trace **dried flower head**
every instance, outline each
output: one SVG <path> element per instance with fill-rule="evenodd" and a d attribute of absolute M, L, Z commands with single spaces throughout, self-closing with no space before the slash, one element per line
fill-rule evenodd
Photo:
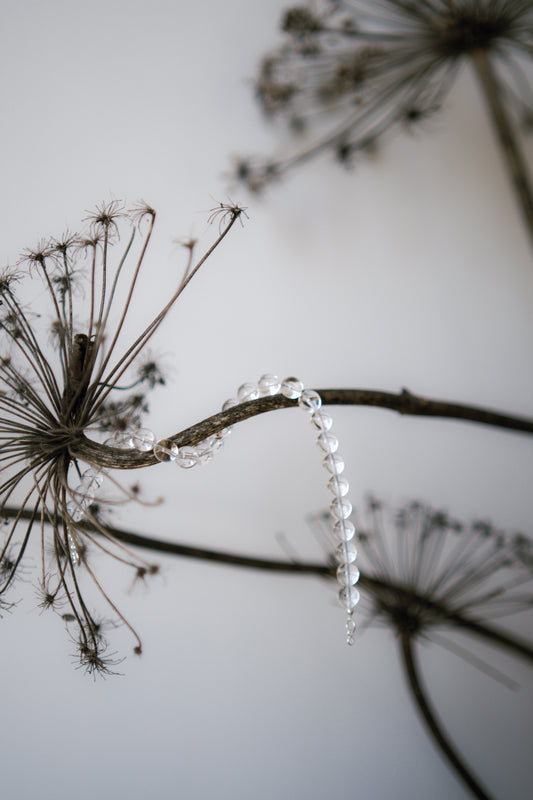
<path fill-rule="evenodd" d="M 242 159 L 237 162 L 236 177 L 256 191 L 291 167 L 301 163 L 323 151 L 333 152 L 340 163 L 351 163 L 356 155 L 374 149 L 385 133 L 402 126 L 411 129 L 439 110 L 462 64 L 482 56 L 489 59 L 497 75 L 502 98 L 508 110 L 526 122 L 532 118 L 532 100 L 524 65 L 533 55 L 533 8 L 529 0 L 429 0 L 422 2 L 347 0 L 320 0 L 311 6 L 297 6 L 285 11 L 281 26 L 286 40 L 277 50 L 263 59 L 256 85 L 257 97 L 267 117 L 286 117 L 294 133 L 303 133 L 312 123 L 317 133 L 315 140 L 291 157 L 266 161 Z"/>
<path fill-rule="evenodd" d="M 98 493 L 104 477 L 118 496 L 108 502 L 142 501 L 138 494 L 127 490 L 116 481 L 96 455 L 90 461 L 81 450 L 83 443 L 140 427 L 143 415 L 148 411 L 147 392 L 166 382 L 159 363 L 145 348 L 194 274 L 240 215 L 235 211 L 224 218 L 225 226 L 207 254 L 194 265 L 191 251 L 182 279 L 170 288 L 169 299 L 137 335 L 129 335 L 126 321 L 131 311 L 136 319 L 143 316 L 133 303 L 155 222 L 155 211 L 144 202 L 128 213 L 117 200 L 101 205 L 86 218 L 90 229 L 84 235 L 72 234 L 45 242 L 23 254 L 17 272 L 7 269 L 0 278 L 0 432 L 2 476 L 0 483 L 0 518 L 8 514 L 6 508 L 16 506 L 18 511 L 2 524 L 3 539 L 0 543 L 0 609 L 7 609 L 6 594 L 23 570 L 23 558 L 30 540 L 39 537 L 41 550 L 38 596 L 40 609 L 60 610 L 63 618 L 75 626 L 79 663 L 91 674 L 112 674 L 113 657 L 104 655 L 107 645 L 85 598 L 91 587 L 105 599 L 114 616 L 127 626 L 135 638 L 135 652 L 142 652 L 140 639 L 97 578 L 91 564 L 93 551 L 109 554 L 144 578 L 155 573 L 155 567 L 132 553 L 111 537 L 100 519 L 105 497 Z M 39 314 L 34 313 L 31 297 L 36 282 L 40 282 Z M 42 309 L 42 286 L 49 309 Z M 54 336 L 46 336 L 45 326 L 51 328 Z"/>

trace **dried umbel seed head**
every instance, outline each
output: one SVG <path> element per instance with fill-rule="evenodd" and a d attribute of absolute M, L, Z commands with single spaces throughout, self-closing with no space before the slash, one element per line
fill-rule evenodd
<path fill-rule="evenodd" d="M 207 252 L 195 264 L 191 247 L 182 278 L 170 287 L 165 304 L 132 336 L 125 320 L 142 318 L 135 306 L 141 275 L 155 223 L 155 211 L 143 201 L 128 212 L 117 199 L 101 205 L 87 217 L 88 231 L 45 241 L 23 253 L 17 271 L 7 268 L 0 277 L 0 446 L 2 450 L 2 476 L 0 480 L 0 518 L 8 517 L 0 544 L 0 610 L 10 607 L 4 598 L 15 580 L 24 571 L 23 557 L 30 540 L 42 542 L 38 591 L 39 607 L 60 612 L 76 641 L 79 665 L 91 674 L 111 674 L 118 661 L 106 652 L 100 625 L 85 601 L 86 585 L 91 585 L 133 635 L 135 651 L 141 653 L 141 641 L 98 579 L 92 567 L 92 552 L 101 551 L 133 570 L 137 580 L 144 580 L 157 573 L 157 568 L 112 539 L 101 520 L 106 498 L 101 492 L 102 481 L 120 496 L 111 499 L 113 505 L 132 500 L 143 503 L 139 490 L 126 490 L 107 469 L 134 466 L 128 453 L 117 461 L 117 450 L 98 442 L 102 434 L 142 439 L 142 417 L 148 410 L 147 393 L 167 382 L 159 362 L 146 347 L 198 269 L 244 212 L 239 206 L 221 204 L 214 212 L 221 231 Z M 47 307 L 27 308 L 17 296 L 24 280 L 41 281 Z"/>

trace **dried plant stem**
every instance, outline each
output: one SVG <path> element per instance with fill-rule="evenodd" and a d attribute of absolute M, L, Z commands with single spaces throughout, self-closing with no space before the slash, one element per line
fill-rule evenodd
<path fill-rule="evenodd" d="M 483 92 L 498 141 L 501 147 L 508 173 L 516 194 L 530 238 L 533 244 L 533 193 L 530 183 L 527 165 L 512 124 L 502 99 L 502 90 L 491 64 L 490 59 L 485 50 L 479 49 L 472 53 L 472 62 Z"/>
<path fill-rule="evenodd" d="M 323 405 L 357 405 L 387 408 L 402 414 L 463 420 L 533 435 L 533 419 L 511 415 L 480 407 L 434 400 L 415 395 L 405 389 L 398 393 L 364 389 L 317 389 L 322 398 Z M 281 394 L 240 404 L 204 420 L 165 439 L 180 446 L 194 445 L 227 427 L 259 414 L 283 408 L 289 408 L 297 405 L 297 401 L 286 398 Z M 107 447 L 82 436 L 72 447 L 72 456 L 106 468 L 129 469 L 143 468 L 159 463 L 153 454 L 129 450 L 119 450 Z"/>
<path fill-rule="evenodd" d="M 110 526 L 97 527 L 85 522 L 83 528 L 101 535 L 104 529 L 115 540 L 127 545 L 184 558 L 189 558 L 217 563 L 223 565 L 296 576 L 312 576 L 325 579 L 336 580 L 336 566 L 322 563 L 294 561 L 259 557 L 183 544 L 178 542 L 159 539 Z M 509 651 L 512 655 L 520 657 L 533 666 L 533 644 L 526 641 L 504 630 L 471 619 L 461 613 L 451 613 L 443 606 L 411 591 L 411 598 L 419 608 L 425 607 L 430 610 L 449 627 L 459 628 L 495 646 Z M 408 590 L 404 590 L 385 578 L 376 578 L 361 573 L 359 584 L 370 596 L 378 595 L 384 591 L 406 594 Z M 22 519 L 28 519 L 32 512 L 22 511 L 17 507 L 7 506 L 1 511 L 6 518 L 13 518 L 18 516 Z"/>
<path fill-rule="evenodd" d="M 475 797 L 481 800 L 491 800 L 491 796 L 469 769 L 449 738 L 445 733 L 436 713 L 430 702 L 422 682 L 413 647 L 413 637 L 407 632 L 403 632 L 400 639 L 400 646 L 403 665 L 410 690 L 431 736 L 459 778 Z"/>

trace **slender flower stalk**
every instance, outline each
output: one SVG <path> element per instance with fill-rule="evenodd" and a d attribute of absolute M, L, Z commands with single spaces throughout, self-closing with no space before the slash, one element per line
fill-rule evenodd
<path fill-rule="evenodd" d="M 444 730 L 423 686 L 414 650 L 416 643 L 433 642 L 460 656 L 482 671 L 509 685 L 510 681 L 451 638 L 450 634 L 469 631 L 477 633 L 494 620 L 533 610 L 533 542 L 521 533 L 507 535 L 482 519 L 466 526 L 445 512 L 436 511 L 418 502 L 413 502 L 399 509 L 393 517 L 393 534 L 389 528 L 382 504 L 374 498 L 369 498 L 367 511 L 368 523 L 359 523 L 357 539 L 362 575 L 360 582 L 362 593 L 361 614 L 366 614 L 368 624 L 376 624 L 392 630 L 399 645 L 408 685 L 429 732 L 457 776 L 476 797 L 487 799 L 490 795 L 468 766 Z M 326 520 L 318 516 L 311 523 L 334 545 Z M 465 619 L 475 624 L 472 629 L 460 623 Z M 506 646 L 497 637 L 491 641 L 496 646 Z M 516 649 L 516 654 L 528 656 L 524 649 Z"/>
<path fill-rule="evenodd" d="M 5 597 L 20 572 L 29 540 L 40 537 L 41 547 L 39 595 L 42 608 L 60 609 L 76 646 L 78 663 L 91 674 L 111 674 L 118 660 L 108 653 L 102 627 L 88 607 L 86 584 L 104 598 L 114 617 L 130 630 L 135 640 L 134 652 L 141 654 L 141 640 L 102 584 L 93 569 L 91 551 L 102 551 L 142 575 L 154 573 L 154 566 L 133 553 L 111 534 L 102 522 L 102 497 L 98 494 L 105 477 L 116 497 L 106 502 L 123 503 L 140 497 L 122 487 L 106 469 L 107 465 L 96 453 L 80 454 L 80 442 L 106 439 L 104 451 L 123 446 L 124 433 L 140 431 L 143 414 L 148 410 L 147 395 L 156 385 L 164 384 L 164 375 L 146 347 L 188 284 L 244 211 L 237 206 L 220 206 L 212 217 L 220 221 L 219 233 L 213 245 L 195 262 L 193 244 L 188 245 L 188 261 L 182 278 L 170 289 L 169 299 L 137 335 L 131 336 L 125 323 L 135 308 L 141 274 L 156 219 L 155 211 L 143 202 L 127 213 L 117 200 L 100 206 L 87 218 L 88 230 L 82 235 L 67 234 L 61 239 L 43 242 L 35 249 L 25 251 L 16 270 L 7 269 L 0 278 L 0 330 L 3 344 L 0 362 L 0 437 L 2 477 L 0 484 L 0 519 L 8 505 L 16 502 L 19 511 L 4 522 L 0 547 L 0 609 L 10 607 Z M 36 281 L 41 284 L 51 317 L 48 336 L 44 326 L 48 316 L 34 313 L 19 295 L 31 293 Z M 118 244 L 125 229 L 129 229 L 124 246 Z"/>
<path fill-rule="evenodd" d="M 350 0 L 319 0 L 313 4 L 292 6 L 284 14 L 281 25 L 285 38 L 281 46 L 262 60 L 256 84 L 256 96 L 267 118 L 284 117 L 295 133 L 307 142 L 291 156 L 271 159 L 238 159 L 235 176 L 253 191 L 261 191 L 269 182 L 324 152 L 331 152 L 341 164 L 352 165 L 360 154 L 373 152 L 387 134 L 398 129 L 413 130 L 439 112 L 463 64 L 470 64 L 477 74 L 530 236 L 533 237 L 533 192 L 516 128 L 517 122 L 531 128 L 533 98 L 528 75 L 533 53 L 533 9 L 529 0 L 429 0 L 421 2 Z"/>

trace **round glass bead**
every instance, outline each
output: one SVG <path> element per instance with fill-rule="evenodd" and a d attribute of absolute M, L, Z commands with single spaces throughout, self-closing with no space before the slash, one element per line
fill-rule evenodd
<path fill-rule="evenodd" d="M 156 458 L 161 462 L 175 461 L 179 453 L 178 447 L 175 443 L 171 444 L 163 440 L 153 444 L 153 451 Z"/>
<path fill-rule="evenodd" d="M 304 384 L 297 378 L 291 376 L 283 380 L 281 384 L 280 389 L 281 394 L 290 399 L 294 399 L 299 398 L 304 390 Z"/>
<path fill-rule="evenodd" d="M 280 380 L 276 375 L 267 373 L 261 376 L 258 382 L 258 388 L 261 396 L 270 396 L 278 393 L 281 385 Z"/>
<path fill-rule="evenodd" d="M 82 473 L 81 485 L 88 489 L 96 490 L 100 488 L 104 480 L 104 476 L 102 472 L 97 471 L 91 468 L 89 468 Z"/>
<path fill-rule="evenodd" d="M 250 383 L 244 383 L 238 388 L 237 393 L 237 397 L 240 403 L 241 403 L 257 399 L 259 396 L 259 391 L 257 385 Z"/>
<path fill-rule="evenodd" d="M 344 470 L 344 460 L 340 455 L 335 454 L 325 456 L 322 463 L 325 469 L 332 474 L 340 475 Z"/>
<path fill-rule="evenodd" d="M 353 563 L 357 557 L 357 550 L 352 540 L 338 545 L 335 551 L 335 558 L 339 564 Z"/>
<path fill-rule="evenodd" d="M 180 447 L 174 463 L 182 468 L 187 469 L 191 468 L 198 464 L 199 462 L 198 454 L 196 448 L 188 446 Z"/>
<path fill-rule="evenodd" d="M 316 444 L 323 452 L 328 453 L 334 453 L 337 451 L 339 444 L 337 437 L 330 433 L 323 432 L 319 434 L 316 440 Z"/>
<path fill-rule="evenodd" d="M 239 404 L 239 401 L 233 398 L 230 398 L 223 403 L 222 407 L 222 411 L 226 411 L 235 406 Z"/>
<path fill-rule="evenodd" d="M 337 578 L 338 582 L 344 585 L 354 585 L 358 582 L 360 575 L 359 569 L 352 563 L 348 564 L 340 564 L 337 570 Z"/>
<path fill-rule="evenodd" d="M 360 599 L 360 593 L 356 588 L 352 586 L 348 586 L 341 589 L 339 593 L 339 602 L 344 608 L 348 610 L 352 610 L 358 603 Z"/>
<path fill-rule="evenodd" d="M 313 426 L 318 430 L 327 432 L 331 429 L 333 422 L 332 417 L 328 414 L 322 411 L 317 411 L 312 414 L 310 419 Z"/>
<path fill-rule="evenodd" d="M 146 428 L 140 428 L 131 433 L 131 440 L 134 448 L 140 451 L 145 452 L 152 450 L 156 438 L 154 432 Z"/>
<path fill-rule="evenodd" d="M 336 540 L 343 542 L 349 542 L 354 538 L 356 529 L 354 523 L 348 519 L 342 519 L 335 522 L 332 528 L 332 532 Z"/>
<path fill-rule="evenodd" d="M 111 438 L 106 439 L 104 442 L 104 445 L 119 449 L 132 449 L 134 446 L 132 439 L 132 431 L 123 431 L 115 433 Z"/>
<path fill-rule="evenodd" d="M 332 475 L 328 481 L 327 484 L 328 489 L 335 495 L 341 497 L 345 496 L 349 490 L 349 485 L 348 481 L 344 478 L 337 475 Z"/>
<path fill-rule="evenodd" d="M 304 390 L 299 398 L 298 403 L 301 408 L 312 413 L 316 412 L 322 405 L 322 401 L 320 395 L 316 391 L 312 390 Z"/>
<path fill-rule="evenodd" d="M 352 505 L 350 501 L 344 498 L 336 497 L 330 504 L 330 511 L 333 517 L 338 520 L 348 518 L 352 512 Z"/>

